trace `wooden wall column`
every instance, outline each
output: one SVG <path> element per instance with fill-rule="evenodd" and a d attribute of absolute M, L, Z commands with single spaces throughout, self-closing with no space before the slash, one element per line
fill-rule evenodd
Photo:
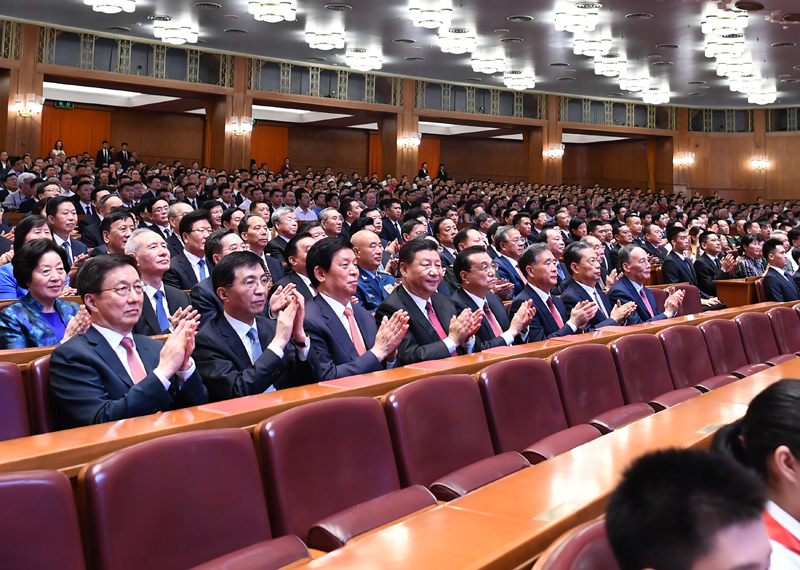
<path fill-rule="evenodd" d="M 403 174 L 407 174 L 412 181 L 419 169 L 418 161 L 419 153 L 418 147 L 404 148 L 400 143 L 403 133 L 419 132 L 419 117 L 414 113 L 415 93 L 415 81 L 411 79 L 403 79 L 403 86 L 403 110 L 395 115 L 387 115 L 379 122 L 382 150 L 382 176 L 389 174 L 399 180 Z"/>
<path fill-rule="evenodd" d="M 766 131 L 766 110 L 762 108 L 757 108 L 753 110 L 753 121 L 754 129 L 753 133 L 754 141 L 754 146 L 753 155 L 760 155 L 767 158 L 769 157 L 767 146 Z M 777 197 L 775 191 L 767 187 L 767 170 L 761 170 L 753 169 L 753 189 L 755 190 L 753 202 L 758 195 L 762 195 L 766 199 L 771 199 Z M 774 164 L 771 168 L 775 168 Z"/>
<path fill-rule="evenodd" d="M 20 64 L 19 69 L 10 69 L 0 82 L 0 102 L 5 103 L 7 110 L 7 117 L 5 123 L 5 128 L 0 127 L 0 133 L 5 132 L 4 148 L 11 154 L 22 155 L 28 151 L 34 157 L 38 156 L 40 147 L 41 129 L 41 115 L 36 115 L 26 118 L 20 117 L 13 108 L 16 94 L 26 95 L 32 93 L 39 96 L 43 95 L 43 74 L 36 71 L 38 52 L 39 26 L 30 24 L 22 24 L 22 29 L 20 49 Z"/>
<path fill-rule="evenodd" d="M 548 122 L 544 130 L 542 149 L 542 153 L 547 152 L 551 145 L 558 145 L 562 144 L 562 129 L 559 119 L 559 96 L 555 95 L 548 95 Z M 551 159 L 541 153 L 540 160 L 542 161 L 544 176 L 544 182 L 555 185 L 561 184 L 563 180 L 563 157 Z"/>
<path fill-rule="evenodd" d="M 688 115 L 688 109 L 682 107 L 678 109 L 678 129 L 677 134 L 673 138 L 673 143 L 674 159 L 680 153 L 694 152 L 694 149 L 690 147 L 688 128 L 689 124 Z M 683 192 L 686 196 L 688 194 L 687 190 L 691 187 L 690 176 L 691 170 L 695 165 L 685 166 L 679 166 L 673 162 L 673 193 Z"/>
<path fill-rule="evenodd" d="M 247 70 L 249 63 L 247 58 L 243 56 L 236 56 L 234 60 L 234 91 L 232 95 L 223 95 L 214 97 L 211 101 L 206 104 L 206 119 L 209 123 L 210 141 L 210 155 L 213 163 L 206 166 L 229 171 L 244 168 L 249 168 L 251 149 L 251 134 L 235 135 L 231 129 L 231 117 L 236 116 L 240 117 L 245 116 L 252 118 L 253 98 L 248 94 L 247 85 Z"/>
<path fill-rule="evenodd" d="M 528 182 L 531 184 L 539 183 L 545 180 L 546 165 L 545 163 L 548 159 L 543 156 L 544 141 L 544 128 L 540 127 L 534 127 L 523 132 L 523 140 L 527 164 L 528 178 Z"/>

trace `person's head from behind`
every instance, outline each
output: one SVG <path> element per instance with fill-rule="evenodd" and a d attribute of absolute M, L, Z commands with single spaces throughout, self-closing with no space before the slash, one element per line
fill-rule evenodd
<path fill-rule="evenodd" d="M 134 258 L 124 254 L 108 254 L 94 257 L 81 264 L 76 275 L 75 286 L 92 318 L 92 324 L 113 330 L 124 335 L 130 333 L 141 315 L 143 296 L 143 285 Z"/>
<path fill-rule="evenodd" d="M 263 261 L 259 256 L 249 251 L 239 251 L 228 254 L 219 261 L 212 272 L 212 283 L 214 290 L 222 302 L 226 313 L 237 320 L 249 324 L 264 310 L 271 281 Z"/>
<path fill-rule="evenodd" d="M 609 498 L 606 513 L 606 526 L 609 541 L 621 570 L 765 570 L 769 567 L 771 547 L 761 515 L 766 502 L 766 489 L 754 473 L 722 455 L 699 450 L 680 450 L 674 449 L 655 452 L 642 457 L 626 470 L 619 485 Z"/>

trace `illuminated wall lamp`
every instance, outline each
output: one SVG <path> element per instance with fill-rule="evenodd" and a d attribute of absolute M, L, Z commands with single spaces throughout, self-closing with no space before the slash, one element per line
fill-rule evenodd
<path fill-rule="evenodd" d="M 673 160 L 674 164 L 679 167 L 687 167 L 694 163 L 695 159 L 695 153 L 689 152 L 684 153 L 682 152 L 677 155 Z"/>
<path fill-rule="evenodd" d="M 251 117 L 244 116 L 240 117 L 236 116 L 232 116 L 231 119 L 230 129 L 234 135 L 238 136 L 242 136 L 247 133 L 251 133 L 253 129 L 253 122 Z"/>
<path fill-rule="evenodd" d="M 558 145 L 551 145 L 549 149 L 543 152 L 543 156 L 549 159 L 555 159 L 563 157 L 565 153 L 565 144 L 560 144 Z"/>
<path fill-rule="evenodd" d="M 32 94 L 27 94 L 27 96 L 18 93 L 15 97 L 15 102 L 14 109 L 21 117 L 26 118 L 40 114 L 42 111 L 44 101 L 43 97 Z"/>
<path fill-rule="evenodd" d="M 770 162 L 766 156 L 758 155 L 753 155 L 750 162 L 752 168 L 758 170 L 764 170 L 770 167 Z"/>
<path fill-rule="evenodd" d="M 422 133 L 417 132 L 413 132 L 403 131 L 402 138 L 400 142 L 403 148 L 408 149 L 418 147 L 420 146 Z"/>

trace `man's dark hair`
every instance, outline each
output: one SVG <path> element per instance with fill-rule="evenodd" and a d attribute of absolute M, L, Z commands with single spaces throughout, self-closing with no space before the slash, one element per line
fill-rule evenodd
<path fill-rule="evenodd" d="M 45 212 L 47 216 L 54 216 L 57 214 L 59 206 L 65 203 L 73 204 L 71 197 L 63 196 L 58 196 L 52 198 L 48 200 L 45 208 Z"/>
<path fill-rule="evenodd" d="M 762 247 L 762 256 L 765 260 L 772 252 L 774 252 L 778 246 L 783 246 L 783 241 L 776 238 L 772 238 L 765 241 Z"/>
<path fill-rule="evenodd" d="M 521 271 L 527 276 L 527 267 L 538 263 L 539 257 L 549 250 L 548 246 L 544 243 L 536 243 L 526 248 L 523 252 L 518 261 L 518 265 Z"/>
<path fill-rule="evenodd" d="M 307 238 L 311 238 L 310 232 L 302 231 L 298 231 L 287 243 L 283 253 L 285 260 L 289 263 L 289 258 L 297 255 L 299 246 L 298 245 L 301 240 Z"/>
<path fill-rule="evenodd" d="M 93 257 L 80 265 L 77 272 L 75 280 L 75 287 L 83 300 L 86 294 L 97 294 L 101 292 L 103 281 L 107 273 L 119 267 L 128 265 L 134 268 L 139 275 L 139 271 L 135 259 L 131 256 L 113 253 Z"/>
<path fill-rule="evenodd" d="M 667 239 L 669 243 L 671 243 L 676 240 L 679 234 L 683 232 L 687 232 L 686 228 L 678 226 L 673 226 L 668 228 L 667 229 Z"/>
<path fill-rule="evenodd" d="M 341 239 L 328 237 L 320 240 L 313 245 L 309 250 L 307 254 L 306 268 L 308 277 L 314 287 L 318 287 L 319 282 L 314 274 L 314 268 L 319 267 L 324 271 L 329 271 L 331 267 L 333 259 L 336 253 L 343 249 L 352 249 L 351 244 Z"/>
<path fill-rule="evenodd" d="M 594 251 L 594 248 L 586 242 L 580 241 L 571 243 L 567 246 L 564 252 L 564 262 L 570 274 L 573 274 L 572 265 L 574 263 L 578 264 L 581 262 L 584 251 L 589 250 Z"/>
<path fill-rule="evenodd" d="M 204 247 L 204 255 L 209 260 L 213 260 L 213 255 L 222 251 L 223 247 L 222 241 L 224 237 L 235 232 L 232 228 L 221 228 L 211 233 L 206 240 Z"/>
<path fill-rule="evenodd" d="M 211 224 L 211 218 L 209 210 L 203 209 L 202 209 L 189 212 L 183 216 L 179 224 L 179 231 L 182 238 L 183 235 L 191 232 L 195 223 L 199 221 L 204 220 Z"/>
<path fill-rule="evenodd" d="M 40 183 L 36 186 L 35 191 L 37 197 L 42 195 L 47 187 L 53 185 L 58 186 L 58 183 L 54 182 L 45 181 Z"/>
<path fill-rule="evenodd" d="M 577 217 L 572 218 L 569 223 L 569 230 L 574 233 L 579 227 L 581 224 L 585 224 L 586 223 L 585 219 L 575 216 Z M 587 227 L 587 233 L 588 231 L 588 225 Z"/>
<path fill-rule="evenodd" d="M 70 267 L 67 254 L 65 250 L 54 242 L 47 239 L 36 239 L 27 243 L 19 250 L 15 250 L 15 254 L 12 262 L 14 278 L 19 286 L 25 288 L 29 288 L 31 281 L 33 272 L 36 268 L 42 256 L 49 252 L 53 252 L 59 255 L 66 272 L 69 272 Z"/>
<path fill-rule="evenodd" d="M 661 570 L 684 570 L 692 567 L 696 560 L 712 551 L 717 533 L 736 524 L 760 521 L 767 497 L 766 489 L 755 473 L 720 454 L 699 450 L 670 449 L 655 452 L 638 459 L 623 475 L 622 481 L 610 496 L 606 513 L 606 528 L 609 541 L 621 570 L 639 570 L 646 568 Z"/>
<path fill-rule="evenodd" d="M 169 207 L 169 202 L 166 198 L 159 196 L 146 200 L 143 206 L 145 211 L 149 213 L 152 213 L 154 207 L 157 202 L 162 201 L 166 203 Z"/>
<path fill-rule="evenodd" d="M 266 268 L 263 259 L 254 253 L 249 251 L 244 251 L 240 252 L 233 252 L 225 256 L 216 265 L 211 275 L 212 279 L 212 284 L 215 294 L 218 288 L 231 286 L 235 280 L 236 270 L 241 267 L 249 268 L 259 266 L 266 272 Z"/>
<path fill-rule="evenodd" d="M 220 207 L 224 209 L 223 205 L 219 202 L 215 200 L 207 200 L 201 204 L 200 209 L 205 210 L 209 212 L 216 207 Z"/>
<path fill-rule="evenodd" d="M 419 208 L 410 208 L 403 216 L 403 222 L 407 222 L 413 219 L 417 219 L 421 216 L 427 219 L 427 217 L 423 210 Z"/>
<path fill-rule="evenodd" d="M 598 227 L 603 226 L 607 223 L 598 219 L 594 219 L 596 220 L 589 221 L 587 224 L 587 233 L 590 235 L 594 234 L 593 233 Z"/>
<path fill-rule="evenodd" d="M 415 238 L 410 240 L 403 245 L 399 253 L 399 263 L 411 264 L 414 260 L 418 252 L 425 251 L 434 251 L 438 253 L 438 244 L 432 240 L 427 239 L 425 236 L 418 236 Z"/>
<path fill-rule="evenodd" d="M 355 220 L 354 220 L 349 229 L 351 237 L 360 231 L 365 230 L 367 226 L 371 226 L 374 231 L 374 219 L 367 217 L 361 217 Z"/>
<path fill-rule="evenodd" d="M 470 272 L 472 266 L 470 262 L 470 256 L 480 254 L 486 254 L 486 250 L 478 246 L 470 246 L 458 253 L 453 264 L 453 270 L 457 281 L 460 285 L 462 283 L 461 272 L 464 271 Z"/>
<path fill-rule="evenodd" d="M 453 239 L 453 244 L 455 250 L 458 251 L 458 248 L 459 245 L 467 240 L 469 230 L 475 228 L 463 228 L 457 232 Z"/>
<path fill-rule="evenodd" d="M 415 218 L 413 218 L 405 221 L 401 227 L 401 231 L 402 235 L 409 235 L 413 231 L 415 227 L 420 226 L 424 226 L 426 225 Z"/>
<path fill-rule="evenodd" d="M 526 212 L 522 212 L 515 214 L 515 215 L 512 220 L 512 225 L 517 226 L 523 221 L 523 219 L 527 218 L 532 221 L 532 217 L 530 213 Z"/>
<path fill-rule="evenodd" d="M 221 218 L 221 222 L 223 225 L 229 222 L 235 213 L 238 212 L 244 213 L 240 208 L 236 207 L 232 207 L 225 210 L 224 211 Z"/>

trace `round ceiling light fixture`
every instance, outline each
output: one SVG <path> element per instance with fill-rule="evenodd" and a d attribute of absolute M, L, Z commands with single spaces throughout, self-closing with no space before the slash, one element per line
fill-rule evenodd
<path fill-rule="evenodd" d="M 740 34 L 748 25 L 748 15 L 744 12 L 734 12 L 724 11 L 717 8 L 703 18 L 701 25 L 702 34 L 713 34 L 719 36 L 724 36 L 734 34 Z"/>
<path fill-rule="evenodd" d="M 531 73 L 525 73 L 520 71 L 508 70 L 504 74 L 504 85 L 509 88 L 515 90 L 520 90 L 535 89 L 535 76 Z"/>
<path fill-rule="evenodd" d="M 375 53 L 371 53 L 367 50 L 362 48 L 351 48 L 346 51 L 345 58 L 347 66 L 358 71 L 365 72 L 381 69 L 382 65 L 382 59 L 380 55 Z"/>
<path fill-rule="evenodd" d="M 248 12 L 252 15 L 256 21 L 263 21 L 269 23 L 278 23 L 284 21 L 296 21 L 296 7 L 295 0 L 257 0 L 255 1 L 250 1 L 248 5 Z"/>
<path fill-rule="evenodd" d="M 443 53 L 458 54 L 470 53 L 476 50 L 477 42 L 475 35 L 468 30 L 463 28 L 442 28 L 439 33 L 438 37 L 439 45 Z"/>
<path fill-rule="evenodd" d="M 178 24 L 166 23 L 159 23 L 154 25 L 154 37 L 168 44 L 175 45 L 182 45 L 186 43 L 197 43 L 199 35 L 197 31 L 189 26 L 183 26 Z"/>
<path fill-rule="evenodd" d="M 343 49 L 345 44 L 344 34 L 340 32 L 319 33 L 311 31 L 305 32 L 306 41 L 311 48 L 322 50 Z"/>
<path fill-rule="evenodd" d="M 503 58 L 483 58 L 473 57 L 472 62 L 472 68 L 475 72 L 487 74 L 494 74 L 504 70 L 505 63 Z"/>
<path fill-rule="evenodd" d="M 645 104 L 654 105 L 662 105 L 670 102 L 670 92 L 662 87 L 650 87 L 650 88 L 642 92 L 642 99 Z"/>
<path fill-rule="evenodd" d="M 573 33 L 581 33 L 593 31 L 595 28 L 599 19 L 598 4 L 592 3 L 577 3 L 566 9 L 555 13 L 554 19 L 555 31 L 567 31 Z"/>
<path fill-rule="evenodd" d="M 601 57 L 609 52 L 611 47 L 611 39 L 607 38 L 602 38 L 590 39 L 583 37 L 575 37 L 573 45 L 573 51 L 575 55 L 582 55 L 593 58 Z"/>
<path fill-rule="evenodd" d="M 414 26 L 432 29 L 444 27 L 449 27 L 451 22 L 453 9 L 450 0 L 412 0 L 409 9 L 409 16 Z"/>
<path fill-rule="evenodd" d="M 613 56 L 608 56 L 608 55 L 594 59 L 594 70 L 595 74 L 607 77 L 615 77 L 625 73 L 627 63 L 625 60 L 621 60 L 618 55 L 614 54 Z"/>
<path fill-rule="evenodd" d="M 84 4 L 92 7 L 94 11 L 109 14 L 116 14 L 122 12 L 131 13 L 135 11 L 135 0 L 84 0 Z"/>

